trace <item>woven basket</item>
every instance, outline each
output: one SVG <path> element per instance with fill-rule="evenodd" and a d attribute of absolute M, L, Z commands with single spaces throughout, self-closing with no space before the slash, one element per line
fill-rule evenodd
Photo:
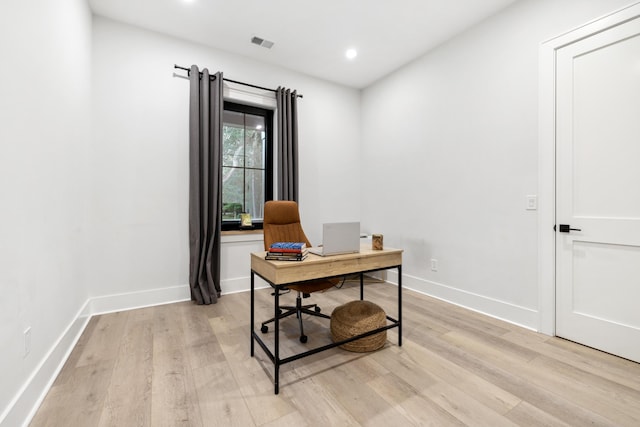
<path fill-rule="evenodd" d="M 386 325 L 386 315 L 383 309 L 372 302 L 366 301 L 352 301 L 335 308 L 331 315 L 330 326 L 332 338 L 334 342 L 346 339 L 375 329 Z M 385 329 L 385 331 L 341 345 L 340 348 L 350 351 L 357 352 L 367 352 L 379 349 L 386 343 L 387 333 Z"/>

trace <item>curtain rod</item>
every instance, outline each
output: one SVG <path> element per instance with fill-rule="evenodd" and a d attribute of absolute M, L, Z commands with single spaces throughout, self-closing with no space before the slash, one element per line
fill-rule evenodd
<path fill-rule="evenodd" d="M 268 88 L 255 85 L 225 78 L 222 79 L 225 81 L 259 89 L 274 92 L 278 91 L 275 89 Z M 187 71 L 188 74 L 190 74 L 190 68 L 183 67 L 176 64 L 174 64 L 174 68 L 177 69 L 181 69 Z M 298 98 L 303 98 L 303 94 L 296 94 Z M 215 76 L 211 75 L 210 78 L 215 79 Z M 202 72 L 199 72 L 200 76 L 202 76 Z"/>

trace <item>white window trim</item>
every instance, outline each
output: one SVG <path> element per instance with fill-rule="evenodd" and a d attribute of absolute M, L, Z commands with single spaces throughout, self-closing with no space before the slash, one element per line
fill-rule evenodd
<path fill-rule="evenodd" d="M 266 109 L 277 110 L 277 102 L 275 92 L 269 90 L 254 88 L 250 86 L 239 85 L 235 85 L 226 81 L 223 86 L 223 96 L 225 100 L 242 104 L 255 106 Z M 273 184 L 272 193 L 274 198 L 278 197 L 277 193 L 278 167 L 277 144 L 279 131 L 274 112 L 273 135 L 273 151 L 272 155 L 273 161 Z"/>
<path fill-rule="evenodd" d="M 275 93 L 271 91 L 255 88 L 248 86 L 236 87 L 232 87 L 232 83 L 225 82 L 223 88 L 223 96 L 225 100 L 247 105 L 251 105 L 268 109 L 275 110 L 277 105 Z"/>

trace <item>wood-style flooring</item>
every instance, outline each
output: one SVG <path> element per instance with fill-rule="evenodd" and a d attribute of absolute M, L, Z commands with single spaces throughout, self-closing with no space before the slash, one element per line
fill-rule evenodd
<path fill-rule="evenodd" d="M 640 365 L 578 344 L 540 334 L 407 290 L 403 291 L 403 346 L 397 346 L 397 329 L 389 330 L 387 344 L 377 352 L 358 354 L 337 348 L 281 366 L 280 395 L 273 395 L 273 365 L 257 345 L 253 359 L 249 354 L 249 293 L 225 295 L 214 305 L 200 306 L 185 302 L 93 317 L 30 425 L 35 426 L 402 426 L 640 426 Z M 330 342 L 328 319 L 304 317 L 308 344 L 298 342 L 297 319 L 293 316 L 281 322 L 281 356 Z M 327 314 L 340 304 L 359 298 L 358 284 L 347 282 L 343 288 L 315 294 L 305 302 L 317 302 Z M 396 287 L 385 283 L 367 283 L 364 297 L 382 306 L 390 316 L 397 316 Z M 256 321 L 266 320 L 273 312 L 270 288 L 256 293 Z M 282 303 L 293 303 L 295 294 L 281 296 Z M 274 335 L 271 330 L 264 335 L 267 341 Z"/>

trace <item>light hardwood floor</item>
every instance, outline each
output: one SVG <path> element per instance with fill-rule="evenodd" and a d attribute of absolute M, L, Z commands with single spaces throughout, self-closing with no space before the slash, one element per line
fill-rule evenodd
<path fill-rule="evenodd" d="M 93 317 L 30 425 L 36 426 L 413 426 L 539 426 L 640 426 L 640 365 L 571 342 L 542 335 L 406 290 L 403 294 L 403 347 L 397 347 L 397 329 L 389 330 L 387 344 L 378 351 L 364 354 L 352 353 L 337 348 L 281 366 L 280 395 L 273 395 L 273 366 L 257 345 L 255 358 L 249 356 L 249 293 L 224 295 L 215 305 L 199 306 L 186 302 Z M 327 319 L 304 318 L 309 342 L 301 345 L 297 338 L 297 321 L 294 317 L 281 322 L 282 357 L 295 350 L 330 342 Z M 359 298 L 357 283 L 348 283 L 342 288 L 314 294 L 308 301 L 318 302 L 327 313 L 342 303 Z M 382 306 L 389 315 L 396 316 L 396 287 L 383 283 L 367 283 L 364 297 Z M 273 310 L 270 289 L 256 291 L 256 320 L 268 319 Z M 294 301 L 294 293 L 280 298 L 288 303 Z"/>

